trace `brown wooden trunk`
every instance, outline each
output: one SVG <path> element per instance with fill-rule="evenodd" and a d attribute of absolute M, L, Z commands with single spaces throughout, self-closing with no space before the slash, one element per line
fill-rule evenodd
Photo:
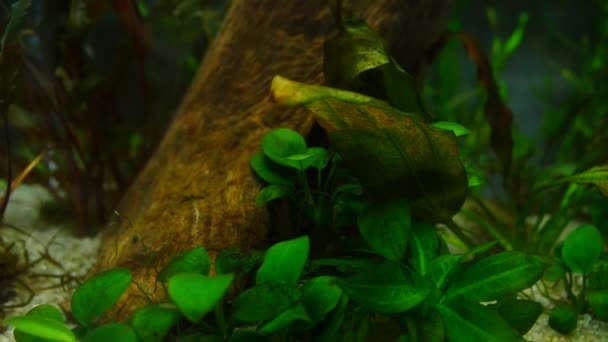
<path fill-rule="evenodd" d="M 323 40 L 335 32 L 332 18 L 324 0 L 236 0 L 233 5 L 157 151 L 129 189 L 117 210 L 121 216 L 106 228 L 101 252 L 94 272 L 117 267 L 130 269 L 134 275 L 134 284 L 109 316 L 118 319 L 126 318 L 136 308 L 160 298 L 164 295 L 155 282 L 157 271 L 170 256 L 195 246 L 203 246 L 213 255 L 227 247 L 249 248 L 262 245 L 266 239 L 269 217 L 265 208 L 254 206 L 254 200 L 261 186 L 250 170 L 249 160 L 253 152 L 259 149 L 260 140 L 270 129 L 287 126 L 306 135 L 314 120 L 305 110 L 279 107 L 270 102 L 268 95 L 271 78 L 278 74 L 297 81 L 322 84 Z M 351 1 L 356 13 L 366 18 L 372 27 L 379 30 L 388 41 L 392 52 L 406 69 L 416 76 L 422 75 L 425 64 L 424 53 L 441 31 L 450 0 L 375 0 L 371 1 Z"/>

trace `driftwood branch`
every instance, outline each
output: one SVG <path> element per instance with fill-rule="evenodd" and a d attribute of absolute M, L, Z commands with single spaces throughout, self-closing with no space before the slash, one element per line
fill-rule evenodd
<path fill-rule="evenodd" d="M 109 317 L 126 318 L 136 308 L 164 296 L 155 282 L 156 272 L 170 256 L 196 246 L 204 246 L 213 257 L 225 247 L 249 248 L 262 245 L 266 239 L 269 217 L 265 208 L 253 205 L 261 186 L 250 170 L 249 159 L 259 147 L 260 140 L 270 129 L 288 127 L 305 134 L 310 130 L 314 120 L 305 110 L 279 107 L 270 102 L 268 92 L 272 77 L 279 74 L 294 80 L 316 84 L 322 84 L 323 41 L 335 32 L 334 21 L 324 0 L 288 0 L 279 2 L 271 0 L 236 0 L 227 16 L 158 149 L 127 192 L 118 209 L 119 219 L 107 227 L 95 272 L 118 267 L 130 269 L 134 274 L 134 283 Z M 355 12 L 363 17 L 386 38 L 392 52 L 406 69 L 416 76 L 422 76 L 426 63 L 424 52 L 440 34 L 450 0 L 362 0 L 352 2 Z"/>

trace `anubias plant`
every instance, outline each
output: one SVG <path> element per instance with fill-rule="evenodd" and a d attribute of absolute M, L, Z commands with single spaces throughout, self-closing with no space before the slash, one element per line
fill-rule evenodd
<path fill-rule="evenodd" d="M 577 313 L 590 312 L 603 321 L 607 317 L 601 313 L 606 284 L 593 279 L 602 279 L 605 272 L 601 266 L 603 258 L 597 260 L 604 247 L 601 237 L 606 237 L 606 212 L 608 175 L 605 150 L 596 147 L 605 143 L 605 120 L 600 119 L 605 113 L 605 100 L 595 95 L 605 86 L 597 82 L 607 70 L 602 57 L 606 50 L 604 40 L 599 39 L 596 43 L 579 46 L 573 42 L 564 42 L 569 46 L 578 48 L 576 52 L 584 57 L 578 71 L 562 67 L 560 74 L 574 86 L 573 94 L 557 109 L 551 109 L 544 113 L 545 124 L 537 137 L 543 156 L 533 161 L 532 140 L 519 132 L 514 125 L 511 131 L 515 138 L 510 146 L 505 138 L 502 147 L 512 155 L 511 169 L 502 169 L 508 197 L 506 212 L 489 205 L 478 197 L 478 188 L 467 195 L 479 207 L 478 211 L 465 207 L 459 212 L 487 232 L 504 250 L 517 250 L 547 256 L 553 252 L 545 278 L 553 282 L 563 281 L 568 295 L 567 302 L 555 300 L 558 308 L 551 316 L 551 325 L 561 332 L 569 332 L 576 327 Z M 483 127 L 480 117 L 481 107 L 473 111 L 463 108 L 472 92 L 460 89 L 462 83 L 458 76 L 458 62 L 445 53 L 453 52 L 450 48 L 439 56 L 439 72 L 434 80 L 434 105 L 440 118 L 465 122 L 475 129 L 476 134 L 466 136 L 462 154 L 489 175 L 496 169 L 488 155 L 485 141 L 493 129 L 491 119 L 488 127 Z M 481 62 L 480 70 L 492 70 L 484 75 L 499 75 L 506 60 L 522 41 L 527 15 L 522 13 L 516 28 L 506 40 L 494 37 L 492 44 L 492 67 L 487 66 L 472 38 L 460 35 L 469 56 Z M 568 264 L 563 254 L 561 238 L 574 219 L 593 222 L 593 228 L 585 226 L 568 236 Z M 488 100 L 484 109 L 487 113 L 490 97 L 506 98 L 505 87 L 498 80 L 495 88 L 486 78 L 485 89 Z M 493 31 L 497 31 L 497 17 L 495 11 L 488 8 L 488 20 Z M 508 120 L 508 112 L 494 107 L 497 122 Z M 598 15 L 604 19 L 608 12 L 608 7 L 602 5 Z M 585 241 L 585 247 L 573 248 L 573 241 Z M 600 28 L 596 35 L 607 36 L 606 28 Z M 544 96 L 548 101 L 553 95 L 548 88 Z M 458 21 L 452 21 L 452 28 L 458 28 Z M 582 286 L 574 286 L 582 278 Z M 540 160 L 542 167 L 534 166 Z M 583 263 L 588 269 L 581 268 Z"/>
<path fill-rule="evenodd" d="M 24 316 L 9 318 L 5 323 L 15 326 L 16 341 L 106 341 L 116 339 L 123 341 L 201 340 L 220 341 L 269 341 L 290 336 L 298 340 L 343 341 L 366 340 L 368 326 L 381 321 L 392 324 L 394 331 L 406 338 L 422 341 L 443 341 L 446 336 L 455 341 L 470 341 L 472 337 L 480 341 L 518 341 L 516 331 L 524 332 L 533 324 L 541 309 L 529 301 L 513 299 L 511 295 L 535 282 L 542 273 L 542 265 L 531 257 L 519 252 L 505 252 L 472 261 L 465 261 L 467 257 L 482 254 L 490 245 L 483 246 L 465 255 L 437 254 L 439 245 L 434 226 L 410 224 L 408 207 L 402 203 L 394 208 L 378 208 L 363 216 L 359 225 L 362 232 L 392 217 L 391 229 L 411 231 L 410 238 L 393 239 L 393 244 L 376 244 L 375 241 L 387 241 L 383 233 L 373 230 L 364 235 L 376 257 L 362 258 L 340 258 L 309 260 L 309 240 L 305 236 L 275 244 L 266 251 L 251 287 L 231 299 L 224 295 L 236 278 L 246 277 L 248 270 L 258 264 L 259 256 L 245 256 L 229 250 L 219 254 L 216 266 L 217 275 L 209 278 L 210 258 L 202 247 L 195 248 L 173 258 L 158 274 L 157 280 L 167 288 L 169 300 L 140 308 L 129 322 L 96 325 L 95 320 L 114 304 L 130 284 L 132 276 L 128 270 L 114 269 L 93 276 L 77 289 L 72 298 L 72 313 L 78 325 L 73 329 L 67 328 L 62 315 L 55 307 L 44 305 L 37 307 Z M 475 302 L 501 299 L 498 304 L 487 308 Z M 411 256 L 408 262 L 399 261 L 409 247 Z M 333 270 L 328 275 L 319 274 L 322 267 Z"/>

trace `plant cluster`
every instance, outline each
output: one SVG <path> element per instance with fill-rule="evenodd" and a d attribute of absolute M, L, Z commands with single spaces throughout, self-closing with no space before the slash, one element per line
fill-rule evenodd
<path fill-rule="evenodd" d="M 10 7 L 6 1 L 0 7 L 0 22 L 4 28 L 0 53 L 0 113 L 3 118 L 3 140 L 0 160 L 11 190 L 29 174 L 32 180 L 47 187 L 59 205 L 48 212 L 67 211 L 84 226 L 94 227 L 103 224 L 139 169 L 154 149 L 169 119 L 215 32 L 229 1 L 92 1 L 72 0 L 50 1 L 17 0 Z M 10 192 L 6 192 L 2 203 L 8 202 Z"/>
<path fill-rule="evenodd" d="M 75 329 L 68 329 L 60 312 L 51 306 L 39 306 L 26 315 L 8 319 L 18 341 L 104 341 L 118 339 L 129 341 L 195 340 L 200 341 L 455 341 L 521 341 L 543 310 L 542 305 L 519 294 L 539 281 L 563 282 L 569 298 L 555 299 L 557 307 L 550 315 L 550 325 L 559 332 L 570 333 L 576 326 L 577 313 L 592 312 L 597 318 L 608 320 L 608 266 L 601 230 L 588 223 L 577 228 L 560 243 L 559 238 L 568 223 L 574 219 L 601 193 L 607 193 L 608 166 L 593 163 L 588 167 L 552 173 L 542 170 L 526 179 L 522 172 L 529 153 L 518 154 L 523 148 L 511 134 L 512 113 L 504 103 L 504 88 L 496 80 L 498 72 L 471 36 L 459 33 L 446 33 L 437 47 L 455 39 L 462 42 L 468 55 L 477 64 L 485 102 L 479 113 L 487 124 L 485 140 L 468 145 L 465 139 L 480 139 L 448 115 L 439 120 L 427 112 L 413 80 L 386 52 L 380 37 L 362 20 L 352 16 L 339 2 L 330 2 L 340 33 L 325 43 L 325 76 L 329 86 L 312 86 L 276 76 L 271 84 L 271 96 L 278 104 L 307 107 L 329 138 L 329 146 L 308 146 L 304 137 L 285 127 L 268 132 L 261 141 L 261 151 L 252 156 L 251 168 L 266 183 L 255 201 L 260 205 L 286 197 L 307 223 L 291 233 L 297 237 L 276 243 L 264 251 L 225 250 L 218 255 L 213 268 L 207 252 L 200 246 L 176 256 L 158 273 L 157 282 L 166 288 L 168 299 L 139 309 L 129 321 L 98 325 L 95 320 L 117 302 L 131 282 L 131 273 L 125 269 L 111 270 L 93 276 L 74 292 L 71 311 L 78 325 Z M 511 201 L 514 219 L 506 223 L 478 199 L 482 212 L 466 212 L 493 240 L 483 244 L 473 239 L 470 232 L 452 219 L 462 208 L 464 202 L 491 172 L 501 174 Z M 520 42 L 526 19 L 523 15 L 515 35 L 503 42 L 497 39 L 493 52 L 503 56 L 501 64 Z M 492 148 L 483 159 L 471 159 L 472 145 Z M 454 240 L 465 247 L 465 253 L 455 253 L 448 247 Z M 438 222 L 448 227 L 453 237 L 435 228 Z M 582 286 L 576 289 L 574 274 L 581 274 Z M 531 224 L 525 219 L 533 214 L 539 218 Z M 237 284 L 246 284 L 246 290 L 236 292 Z M 558 193 L 560 201 L 545 201 Z"/>

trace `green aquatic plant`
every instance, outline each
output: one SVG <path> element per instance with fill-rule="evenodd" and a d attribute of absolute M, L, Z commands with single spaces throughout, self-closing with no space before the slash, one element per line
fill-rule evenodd
<path fill-rule="evenodd" d="M 279 227 L 293 235 L 264 249 L 249 251 L 227 249 L 218 254 L 213 272 L 210 257 L 202 246 L 175 255 L 158 273 L 157 282 L 166 289 L 167 298 L 139 309 L 128 321 L 97 324 L 98 318 L 118 301 L 132 280 L 129 270 L 108 270 L 87 280 L 73 295 L 72 308 L 78 327 L 68 330 L 60 312 L 45 305 L 5 322 L 15 327 L 16 341 L 104 341 L 115 339 L 130 341 L 350 341 L 383 340 L 444 342 L 521 341 L 543 310 L 540 303 L 522 297 L 519 293 L 541 280 L 563 281 L 569 298 L 550 314 L 549 325 L 566 334 L 576 328 L 577 313 L 590 312 L 607 321 L 608 271 L 601 231 L 591 225 L 580 226 L 559 245 L 559 237 L 578 210 L 590 201 L 590 184 L 606 192 L 606 166 L 597 166 L 585 170 L 549 173 L 531 181 L 531 192 L 524 192 L 516 168 L 524 157 L 514 151 L 525 149 L 511 135 L 512 114 L 504 102 L 505 88 L 497 79 L 499 70 L 521 40 L 527 16 L 521 15 L 519 26 L 507 41 L 494 40 L 493 57 L 499 64 L 493 67 L 471 35 L 448 33 L 440 44 L 458 38 L 481 71 L 478 77 L 486 96 L 482 120 L 488 121 L 486 136 L 492 149 L 506 189 L 519 201 L 511 225 L 503 222 L 479 200 L 483 215 L 461 208 L 472 187 L 480 186 L 485 174 L 461 149 L 462 139 L 477 139 L 475 125 L 464 127 L 451 118 L 444 122 L 428 113 L 412 78 L 388 55 L 380 37 L 361 20 L 344 11 L 335 11 L 340 2 L 331 2 L 341 32 L 325 44 L 325 70 L 328 86 L 305 85 L 276 75 L 271 86 L 271 97 L 280 105 L 307 107 L 328 136 L 330 146 L 308 146 L 304 136 L 288 128 L 271 129 L 261 140 L 260 151 L 251 156 L 251 169 L 266 183 L 255 200 L 259 206 L 286 199 L 305 220 L 301 228 Z M 557 210 L 544 225 L 538 219 L 530 229 L 525 219 L 538 208 L 546 192 L 566 184 Z M 481 243 L 451 218 L 458 213 L 465 213 L 487 231 L 492 241 Z M 446 225 L 457 238 L 451 239 L 435 226 L 438 222 Z M 573 274 L 581 274 L 583 286 L 578 293 L 574 285 Z M 462 252 L 450 252 L 455 241 L 465 246 Z M 490 10 L 490 22 L 497 20 Z"/>
<path fill-rule="evenodd" d="M 394 238 L 391 244 L 376 245 L 373 241 L 387 241 L 379 232 L 367 234 L 364 240 L 369 243 L 373 253 L 364 258 L 309 259 L 309 239 L 305 236 L 277 243 L 266 251 L 251 286 L 231 299 L 226 297 L 227 290 L 236 280 L 234 273 L 219 273 L 215 276 L 209 276 L 208 256 L 203 248 L 197 247 L 173 258 L 159 273 L 157 280 L 168 286 L 168 299 L 139 309 L 129 321 L 120 323 L 95 324 L 97 318 L 118 301 L 131 282 L 131 272 L 121 269 L 109 270 L 93 276 L 77 289 L 72 298 L 72 313 L 78 325 L 75 329 L 66 328 L 62 314 L 55 308 L 45 305 L 37 307 L 24 316 L 10 318 L 4 322 L 15 327 L 16 341 L 96 341 L 115 339 L 130 341 L 156 341 L 191 338 L 235 341 L 245 337 L 268 341 L 279 336 L 299 338 L 315 336 L 328 341 L 349 340 L 348 323 L 352 314 L 358 311 L 358 321 L 370 323 L 382 316 L 406 336 L 425 341 L 440 332 L 454 341 L 462 341 L 475 334 L 494 336 L 496 341 L 518 340 L 507 315 L 475 303 L 506 298 L 536 281 L 542 273 L 541 263 L 522 253 L 509 252 L 478 258 L 489 246 L 484 246 L 465 255 L 438 254 L 437 235 L 432 225 L 413 226 L 411 238 Z M 370 212 L 360 225 L 385 223 L 387 216 L 395 215 L 395 225 L 403 225 L 403 207 Z M 527 302 L 508 302 L 526 310 L 528 314 L 525 326 L 530 327 L 539 312 L 526 306 Z M 411 256 L 407 262 L 386 251 L 403 251 L 409 247 Z M 404 328 L 428 318 L 425 329 L 413 330 Z M 485 317 L 483 321 L 470 320 L 470 313 Z M 218 259 L 232 258 L 229 253 Z M 518 312 L 520 326 L 523 312 Z M 432 319 L 438 313 L 442 320 Z M 476 255 L 474 261 L 464 261 Z M 321 268 L 334 271 L 320 272 Z M 246 329 L 253 324 L 254 330 Z"/>

